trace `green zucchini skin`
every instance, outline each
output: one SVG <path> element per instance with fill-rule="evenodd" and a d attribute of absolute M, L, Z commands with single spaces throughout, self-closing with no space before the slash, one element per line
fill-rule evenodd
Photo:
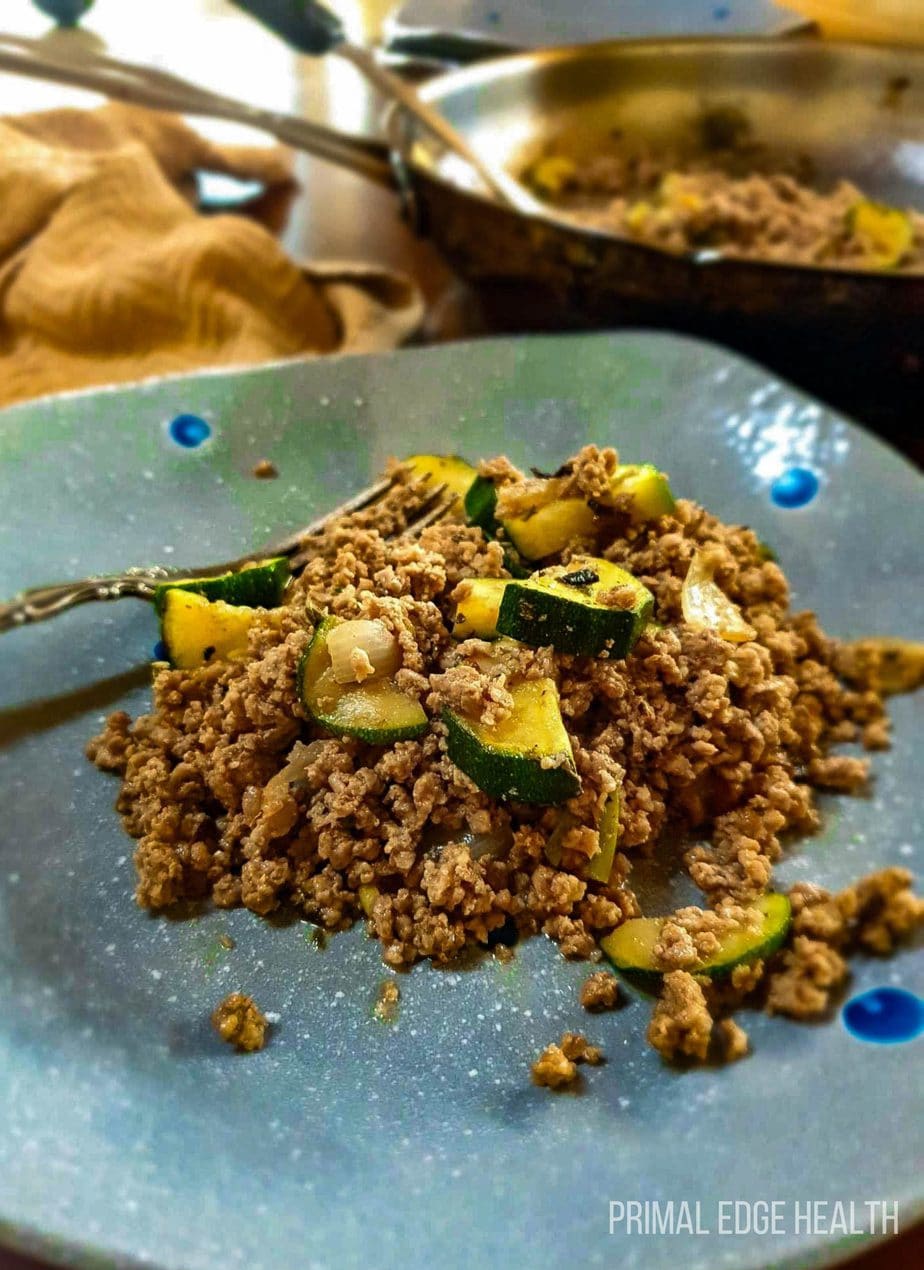
<path fill-rule="evenodd" d="M 598 656 L 605 652 L 613 659 L 625 658 L 632 649 L 653 612 L 654 602 L 650 592 L 631 610 L 610 608 L 585 602 L 577 592 L 573 600 L 531 584 L 526 580 L 513 580 L 505 590 L 498 614 L 497 628 L 500 633 L 535 647 L 553 646 L 559 652 L 575 655 Z"/>
<path fill-rule="evenodd" d="M 585 875 L 590 879 L 607 884 L 611 875 L 619 838 L 619 822 L 621 810 L 621 787 L 617 787 L 607 798 L 599 829 L 600 848 L 597 854 L 590 858 Z"/>
<path fill-rule="evenodd" d="M 504 543 L 504 567 L 513 578 L 520 579 L 528 578 L 531 574 L 532 570 L 528 568 L 515 548 L 510 543 Z"/>
<path fill-rule="evenodd" d="M 638 465 L 622 465 L 616 469 L 611 485 L 611 496 L 626 494 L 631 498 L 633 506 L 632 519 L 637 523 L 671 514 L 676 510 L 676 504 L 667 476 L 649 462 Z"/>
<path fill-rule="evenodd" d="M 721 953 L 705 965 L 688 967 L 689 973 L 719 980 L 725 978 L 738 966 L 749 964 L 759 959 L 767 959 L 783 945 L 790 931 L 792 918 L 789 897 L 781 893 L 767 893 L 756 902 L 758 906 L 763 908 L 766 914 L 764 928 L 761 932 L 755 933 L 752 944 L 743 953 L 723 959 Z M 612 965 L 632 984 L 646 993 L 657 995 L 662 987 L 664 971 L 649 964 L 641 964 L 623 956 L 613 947 L 612 938 L 623 927 L 617 927 L 616 931 L 600 941 L 601 948 Z M 660 920 L 641 918 L 632 921 Z"/>
<path fill-rule="evenodd" d="M 477 476 L 465 496 L 464 509 L 468 523 L 481 528 L 487 538 L 496 538 L 500 527 L 496 517 L 497 493 L 493 482 L 485 477 Z M 504 542 L 504 565 L 511 576 L 518 578 L 527 578 L 531 572 L 514 546 L 508 542 Z"/>
<path fill-rule="evenodd" d="M 447 752 L 452 762 L 470 777 L 483 792 L 498 800 L 547 805 L 562 803 L 580 793 L 581 783 L 573 764 L 544 770 L 537 759 L 525 754 L 505 753 L 487 746 L 474 734 L 461 717 L 444 707 L 442 716 L 447 728 Z"/>
<path fill-rule="evenodd" d="M 392 696 L 398 707 L 414 717 L 404 724 L 390 725 L 386 722 L 370 726 L 352 723 L 335 712 L 328 714 L 318 708 L 312 697 L 312 685 L 329 662 L 326 645 L 328 633 L 337 622 L 337 618 L 325 617 L 319 624 L 308 646 L 299 661 L 296 684 L 299 698 L 310 718 L 334 735 L 351 737 L 373 745 L 386 745 L 419 737 L 429 729 L 429 721 L 422 707 L 415 703 L 416 709 L 409 705 L 409 699 L 392 687 Z M 342 696 L 346 697 L 349 692 L 363 693 L 362 684 L 352 689 L 344 686 Z"/>
<path fill-rule="evenodd" d="M 272 608 L 279 606 L 290 577 L 289 559 L 277 556 L 251 568 L 210 577 L 193 578 L 175 582 L 165 582 L 155 587 L 154 604 L 157 615 L 163 617 L 167 596 L 171 590 L 182 590 L 199 594 L 210 601 L 221 600 L 234 606 Z"/>
<path fill-rule="evenodd" d="M 497 493 L 493 482 L 488 478 L 479 475 L 475 477 L 464 498 L 464 510 L 469 523 L 480 527 L 488 535 L 495 536 L 497 528 L 495 514 L 497 502 Z"/>

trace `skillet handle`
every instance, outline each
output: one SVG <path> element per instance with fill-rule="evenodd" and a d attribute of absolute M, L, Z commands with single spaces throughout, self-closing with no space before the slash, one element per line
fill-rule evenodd
<path fill-rule="evenodd" d="M 184 114 L 225 119 L 249 125 L 272 135 L 284 143 L 391 188 L 396 185 L 390 149 L 384 141 L 350 136 L 290 114 L 263 109 L 207 90 L 169 72 L 85 51 L 73 59 L 53 45 L 0 32 L 0 70 L 97 91 L 114 99 Z"/>
<path fill-rule="evenodd" d="M 347 39 L 341 20 L 328 9 L 313 0 L 302 0 L 297 5 L 291 0 L 230 0 L 235 6 L 245 11 L 271 30 L 293 48 L 308 55 L 319 56 L 328 52 Z"/>

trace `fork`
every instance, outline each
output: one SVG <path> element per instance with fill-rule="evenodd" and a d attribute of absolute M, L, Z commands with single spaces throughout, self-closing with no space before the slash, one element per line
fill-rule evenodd
<path fill-rule="evenodd" d="M 336 519 L 370 509 L 379 504 L 395 485 L 394 477 L 388 477 L 376 482 L 328 513 L 279 541 L 234 560 L 194 569 L 169 569 L 161 565 L 133 567 L 116 574 L 92 576 L 69 582 L 50 584 L 23 590 L 9 602 L 0 604 L 0 633 L 19 627 L 43 621 L 88 602 L 113 600 L 127 597 L 151 601 L 159 584 L 213 576 L 235 571 L 248 564 L 282 556 L 289 560 L 292 573 L 297 574 L 316 554 L 316 541 Z M 393 541 L 415 536 L 448 512 L 455 500 L 443 483 L 430 488 L 427 482 L 416 481 L 410 484 L 411 489 L 421 488 L 423 497 L 401 532 L 387 536 Z"/>

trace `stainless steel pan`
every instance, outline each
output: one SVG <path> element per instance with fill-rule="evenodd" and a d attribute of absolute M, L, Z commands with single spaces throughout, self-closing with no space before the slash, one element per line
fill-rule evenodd
<path fill-rule="evenodd" d="M 420 90 L 480 152 L 496 164 L 517 164 L 562 132 L 604 136 L 613 126 L 656 142 L 676 141 L 712 108 L 730 106 L 744 112 L 758 141 L 807 156 L 820 180 L 847 176 L 873 197 L 904 206 L 924 207 L 924 52 L 797 41 L 680 40 L 626 42 L 537 52 L 502 58 L 439 77 Z M 626 315 L 682 316 L 695 324 L 698 316 L 733 316 L 752 321 L 851 329 L 904 324 L 924 354 L 924 277 L 723 259 L 714 253 L 682 256 L 544 218 L 525 218 L 462 186 L 458 162 L 443 154 L 408 121 L 393 113 L 390 121 L 392 153 L 405 177 L 409 206 L 417 224 L 469 277 L 514 279 L 543 284 L 556 303 L 601 322 Z"/>
<path fill-rule="evenodd" d="M 547 325 L 559 324 L 567 314 L 595 324 L 627 319 L 671 322 L 703 331 L 716 322 L 781 333 L 787 328 L 885 339 L 924 362 L 924 276 L 735 260 L 713 252 L 680 256 L 548 216 L 519 213 L 479 188 L 475 172 L 403 111 L 391 110 L 384 140 L 350 137 L 299 119 L 244 106 L 157 71 L 99 58 L 63 65 L 33 42 L 0 36 L 1 65 L 24 73 L 92 84 L 111 94 L 157 106 L 245 120 L 362 176 L 399 187 L 407 215 L 467 276 L 541 289 Z M 435 78 L 419 94 L 448 120 L 468 144 L 495 167 L 516 168 L 559 134 L 602 136 L 615 127 L 656 143 L 680 140 L 706 112 L 730 106 L 748 119 L 755 140 L 808 159 L 819 179 L 852 178 L 874 199 L 924 208 L 924 51 L 785 40 L 682 39 L 615 42 L 507 56 Z"/>

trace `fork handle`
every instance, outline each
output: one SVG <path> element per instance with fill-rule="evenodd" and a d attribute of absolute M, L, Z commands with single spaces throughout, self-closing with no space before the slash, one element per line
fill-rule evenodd
<path fill-rule="evenodd" d="M 170 575 L 167 570 L 152 569 L 130 571 L 120 574 L 87 578 L 67 583 L 49 585 L 25 590 L 8 603 L 0 603 L 0 633 L 46 620 L 85 603 L 112 600 L 128 597 L 151 600 L 158 581 Z"/>

